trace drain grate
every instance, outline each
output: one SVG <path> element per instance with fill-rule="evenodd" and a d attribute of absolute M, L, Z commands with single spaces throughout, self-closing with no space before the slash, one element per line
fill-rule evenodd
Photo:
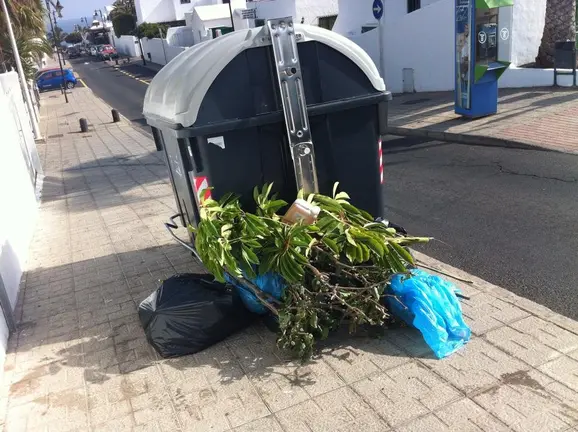
<path fill-rule="evenodd" d="M 63 134 L 55 134 L 53 135 L 49 135 L 48 137 L 49 139 L 60 138 L 64 136 Z"/>
<path fill-rule="evenodd" d="M 432 99 L 425 98 L 421 98 L 423 99 L 415 99 L 406 101 L 401 103 L 401 105 L 414 105 L 430 101 Z"/>

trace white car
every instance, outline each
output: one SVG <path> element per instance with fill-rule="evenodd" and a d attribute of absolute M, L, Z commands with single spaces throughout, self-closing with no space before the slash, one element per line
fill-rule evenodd
<path fill-rule="evenodd" d="M 90 49 L 90 55 L 92 56 L 96 56 L 98 54 L 98 50 L 96 46 L 92 46 Z"/>

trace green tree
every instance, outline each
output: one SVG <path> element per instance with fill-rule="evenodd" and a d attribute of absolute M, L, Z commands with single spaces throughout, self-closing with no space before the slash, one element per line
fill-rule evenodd
<path fill-rule="evenodd" d="M 74 44 L 81 43 L 83 40 L 82 36 L 80 32 L 74 32 L 69 34 L 64 38 L 65 42 L 72 44 Z"/>
<path fill-rule="evenodd" d="M 555 42 L 571 40 L 575 40 L 576 36 L 576 10 L 577 4 L 576 0 L 547 0 L 546 7 L 546 11 L 545 24 L 541 43 L 536 60 L 537 65 L 544 68 L 550 68 L 554 66 Z"/>
<path fill-rule="evenodd" d="M 136 27 L 136 17 L 132 15 L 128 14 L 116 14 L 112 16 L 111 13 L 113 28 L 116 36 L 119 37 L 123 35 L 131 35 L 135 33 Z"/>
<path fill-rule="evenodd" d="M 112 22 L 115 34 L 118 37 L 126 35 L 134 34 L 136 29 L 136 21 L 137 23 L 136 10 L 134 0 L 116 0 L 113 4 L 114 9 L 111 12 L 109 16 Z"/>
<path fill-rule="evenodd" d="M 61 42 L 63 42 L 67 36 L 67 33 L 63 31 L 63 29 L 55 25 L 54 29 L 54 33 L 50 32 L 47 33 L 47 37 L 50 42 L 53 46 L 60 46 Z"/>
<path fill-rule="evenodd" d="M 166 34 L 168 26 L 163 24 L 153 23 L 145 23 L 140 24 L 136 29 L 136 36 L 140 38 L 145 38 L 145 37 L 150 39 L 155 38 L 159 38 L 160 34 L 159 30 L 162 30 L 162 34 Z"/>
<path fill-rule="evenodd" d="M 33 77 L 36 66 L 44 54 L 52 54 L 52 48 L 44 36 L 45 28 L 44 17 L 45 11 L 41 0 L 10 0 L 7 4 L 8 9 L 14 32 L 18 49 L 25 74 L 29 78 Z M 0 9 L 0 48 L 3 54 L 3 63 L 6 68 L 15 68 L 15 56 L 8 34 L 6 26 L 6 20 Z"/>

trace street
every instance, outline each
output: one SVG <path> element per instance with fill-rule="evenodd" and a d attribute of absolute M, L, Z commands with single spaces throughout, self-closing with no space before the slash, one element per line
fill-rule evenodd
<path fill-rule="evenodd" d="M 149 133 L 151 133 L 142 114 L 143 101 L 148 83 L 156 73 L 138 64 L 124 65 L 118 70 L 110 66 L 105 62 L 98 61 L 93 57 L 84 57 L 77 59 L 69 60 L 75 71 L 91 90 L 99 97 L 115 108 L 125 117 Z"/>
<path fill-rule="evenodd" d="M 574 319 L 578 318 L 578 271 L 578 188 L 578 156 L 532 148 L 487 147 L 407 138 L 391 137 L 383 143 L 384 153 L 387 215 L 390 220 L 405 227 L 411 234 L 435 237 L 434 241 L 420 248 L 424 253 L 489 281 Z M 72 61 L 75 70 L 94 93 L 129 119 L 149 132 L 142 115 L 142 104 L 148 83 L 155 73 L 136 64 L 124 66 L 117 70 L 102 62 Z"/>
<path fill-rule="evenodd" d="M 384 142 L 384 160 L 386 172 L 386 203 L 389 219 L 406 227 L 412 234 L 433 236 L 436 240 L 420 249 L 425 253 L 548 307 L 569 317 L 578 318 L 578 235 L 578 156 L 547 151 L 538 148 L 522 149 L 487 147 L 403 138 Z"/>

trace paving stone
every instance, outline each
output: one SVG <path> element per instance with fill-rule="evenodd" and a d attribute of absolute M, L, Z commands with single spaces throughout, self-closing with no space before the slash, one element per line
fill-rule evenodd
<path fill-rule="evenodd" d="M 426 359 L 420 360 L 434 371 L 466 394 L 471 394 L 487 388 L 496 385 L 503 375 L 530 369 L 525 364 L 479 338 L 474 338 L 461 350 L 442 360 L 430 360 Z"/>
<path fill-rule="evenodd" d="M 481 335 L 491 330 L 501 327 L 505 324 L 515 321 L 528 316 L 528 312 L 516 307 L 511 304 L 484 293 L 481 293 L 470 300 L 462 303 L 462 308 L 464 316 L 473 333 L 477 335 Z"/>
<path fill-rule="evenodd" d="M 349 427 L 356 421 L 363 418 L 371 412 L 370 407 L 349 388 L 343 387 L 299 404 L 275 414 L 285 430 L 295 432 L 319 432 L 343 430 L 350 430 Z"/>
<path fill-rule="evenodd" d="M 459 392 L 441 380 L 429 370 L 417 363 L 413 362 L 384 372 L 378 372 L 363 380 L 352 385 L 356 392 L 382 417 L 391 425 L 395 427 L 403 423 L 430 412 L 448 403 L 461 397 Z"/>
<path fill-rule="evenodd" d="M 577 407 L 572 408 L 564 401 L 556 398 L 546 390 L 552 380 L 536 371 L 513 374 L 498 385 L 489 389 L 474 397 L 477 403 L 515 431 L 523 432 L 540 431 L 561 431 L 566 430 L 578 423 L 578 411 Z"/>
<path fill-rule="evenodd" d="M 511 327 L 503 327 L 485 334 L 485 339 L 502 350 L 533 366 L 538 366 L 556 358 L 563 354 L 558 351 L 542 343 L 537 339 L 528 334 L 523 333 Z"/>
<path fill-rule="evenodd" d="M 233 428 L 234 432 L 261 432 L 265 431 L 270 432 L 283 432 L 282 427 L 274 416 L 267 416 L 245 424 L 234 429 Z"/>
<path fill-rule="evenodd" d="M 521 332 L 531 335 L 545 345 L 564 353 L 567 353 L 578 349 L 578 335 L 572 333 L 558 326 L 537 317 L 529 317 L 511 324 L 511 327 Z"/>
<path fill-rule="evenodd" d="M 571 357 L 563 356 L 545 364 L 539 368 L 541 371 L 558 381 L 565 384 L 568 387 L 578 392 L 578 360 Z"/>

